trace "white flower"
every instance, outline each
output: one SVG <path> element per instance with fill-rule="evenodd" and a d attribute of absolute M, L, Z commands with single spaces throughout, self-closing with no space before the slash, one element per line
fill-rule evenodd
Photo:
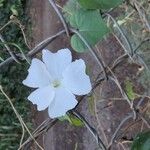
<path fill-rule="evenodd" d="M 68 110 L 72 109 L 77 105 L 77 101 L 75 97 L 75 95 L 83 95 L 88 94 L 91 90 L 91 85 L 89 77 L 86 75 L 85 71 L 86 67 L 84 62 L 82 59 L 76 60 L 72 62 L 72 58 L 71 53 L 69 49 L 64 49 L 60 50 L 56 53 L 52 53 L 48 50 L 43 50 L 42 53 L 42 58 L 43 62 L 40 60 L 35 58 L 33 59 L 32 60 L 30 68 L 28 70 L 29 73 L 27 77 L 23 82 L 24 85 L 34 88 L 38 88 L 35 91 L 30 94 L 28 98 L 32 103 L 37 105 L 37 109 L 40 111 L 46 109 L 48 106 L 48 112 L 50 117 L 52 118 L 59 117 L 65 115 Z"/>

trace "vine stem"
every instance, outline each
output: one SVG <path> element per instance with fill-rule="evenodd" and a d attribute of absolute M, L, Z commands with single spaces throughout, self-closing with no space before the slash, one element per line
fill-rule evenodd
<path fill-rule="evenodd" d="M 44 48 L 50 43 L 54 40 L 59 36 L 65 33 L 65 30 L 62 30 L 60 31 L 54 35 L 49 37 L 41 42 L 26 54 L 27 57 L 32 57 L 42 50 Z M 10 57 L 8 58 L 4 61 L 1 63 L 0 64 L 0 69 L 6 65 L 8 65 L 14 61 L 13 57 Z M 16 56 L 20 57 L 23 61 L 24 59 L 24 57 L 20 54 L 16 54 Z"/>
<path fill-rule="evenodd" d="M 131 54 L 131 57 L 130 54 L 127 52 L 126 52 L 129 56 L 131 58 L 133 56 L 134 52 L 131 44 L 127 37 L 117 22 L 109 13 L 105 13 L 105 15 L 106 15 L 111 18 L 111 19 L 114 23 L 118 29 L 125 41 L 127 45 L 129 50 L 130 50 Z"/>
<path fill-rule="evenodd" d="M 0 35 L 0 39 L 2 42 L 2 44 L 3 42 L 6 49 L 12 58 L 18 63 L 20 63 L 20 62 L 13 52 L 12 52 L 10 48 L 6 43 L 6 42 L 1 34 Z"/>
<path fill-rule="evenodd" d="M 104 144 L 98 135 L 97 131 L 92 127 L 91 126 L 81 114 L 74 110 L 72 110 L 71 113 L 83 122 L 88 130 L 90 131 L 96 140 L 97 143 L 100 149 L 105 150 L 107 150 L 106 146 Z"/>
<path fill-rule="evenodd" d="M 54 9 L 61 21 L 63 25 L 66 32 L 66 34 L 69 38 L 69 30 L 66 22 L 61 12 L 58 8 L 54 1 L 55 0 L 47 0 L 49 1 L 51 5 Z"/>
<path fill-rule="evenodd" d="M 30 136 L 41 150 L 44 150 L 38 143 L 33 136 L 24 122 L 22 118 L 17 111 L 14 106 L 13 103 L 12 103 L 10 98 L 9 97 L 4 91 L 1 85 L 0 86 L 0 90 L 4 96 L 5 96 L 12 108 L 14 112 L 22 126 L 23 129 L 24 127 Z M 22 143 L 23 138 L 22 136 L 21 141 Z M 23 135 L 24 137 L 24 132 Z"/>
<path fill-rule="evenodd" d="M 111 140 L 108 146 L 108 149 L 110 149 L 112 144 L 113 144 L 114 141 L 118 133 L 121 128 L 129 119 L 133 118 L 133 113 L 129 115 L 123 119 L 116 129 L 113 135 L 112 136 Z"/>
<path fill-rule="evenodd" d="M 95 59 L 101 68 L 104 74 L 106 81 L 108 79 L 104 64 L 103 63 L 101 59 L 100 59 L 96 53 L 91 47 L 81 34 L 76 30 L 74 29 L 70 29 L 73 33 L 77 34 L 79 38 L 80 38 L 89 50 L 90 51 L 92 55 Z"/>
<path fill-rule="evenodd" d="M 113 77 L 110 76 L 110 79 L 115 82 L 113 83 L 117 83 L 115 84 L 117 85 L 119 89 L 121 94 L 122 94 L 123 98 L 125 98 L 128 103 L 130 107 L 133 112 L 134 116 L 133 115 L 134 121 L 137 117 L 137 114 L 132 102 L 129 100 L 128 96 L 121 86 L 117 78 L 111 69 L 109 67 L 109 70 L 111 74 Z"/>
<path fill-rule="evenodd" d="M 12 20 L 11 20 L 9 21 L 8 21 L 5 25 L 0 28 L 0 34 L 4 29 L 4 28 L 8 26 L 8 25 L 12 23 Z"/>
<path fill-rule="evenodd" d="M 58 122 L 58 119 L 53 119 L 52 121 L 49 117 L 48 119 L 44 121 L 36 128 L 32 134 L 34 138 L 36 138 L 51 128 Z M 20 147 L 18 150 L 22 150 L 20 149 L 24 147 L 33 140 L 33 138 L 29 137 Z"/>

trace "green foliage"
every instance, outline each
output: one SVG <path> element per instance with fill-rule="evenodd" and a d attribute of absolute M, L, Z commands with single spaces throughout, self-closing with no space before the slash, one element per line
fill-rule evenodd
<path fill-rule="evenodd" d="M 87 9 L 109 9 L 115 7 L 124 1 L 122 0 L 78 0 L 78 1 L 81 5 L 83 7 Z"/>
<path fill-rule="evenodd" d="M 134 140 L 132 145 L 131 150 L 150 150 L 150 131 L 146 131 L 148 132 L 138 134 Z"/>
<path fill-rule="evenodd" d="M 13 13 L 15 15 L 20 14 L 17 17 L 21 22 L 23 25 L 27 23 L 28 22 L 29 24 L 29 19 L 25 14 L 24 12 L 25 0 L 22 1 L 18 0 L 11 0 L 7 1 L 4 1 L 3 3 L 3 7 L 0 8 L 0 27 L 4 26 L 10 19 L 10 17 Z M 22 33 L 20 29 L 16 24 L 12 23 L 6 27 L 1 33 L 4 38 L 6 41 L 7 42 L 15 43 L 20 47 L 24 47 L 22 48 L 27 49 L 26 45 L 24 43 L 23 37 Z M 0 52 L 0 57 L 3 57 L 1 58 L 6 59 L 8 56 L 6 52 Z M 14 46 L 10 46 L 11 50 L 15 51 L 19 52 L 18 51 Z M 5 47 L 0 45 L 0 49 L 2 49 Z"/>
<path fill-rule="evenodd" d="M 27 88 L 22 85 L 22 81 L 25 77 L 25 73 L 27 69 L 27 65 L 25 63 L 19 64 L 14 63 L 0 70 L 0 83 L 3 87 L 4 91 L 9 95 L 15 107 L 27 125 L 30 129 L 32 128 L 30 108 L 29 104 L 26 98 L 29 93 L 28 94 Z M 0 139 L 0 150 L 13 150 L 18 149 L 18 148 L 22 133 L 22 128 L 10 105 L 4 96 L 0 92 L 0 134 L 1 132 Z M 21 0 L 14 0 L 4 1 L 0 0 L 0 6 L 3 4 L 3 7 L 0 7 L 0 26 L 1 27 L 7 23 L 12 13 L 16 16 L 18 12 L 18 18 L 24 26 L 26 24 L 24 23 L 29 23 L 28 19 L 24 13 L 25 2 L 27 2 L 25 0 L 19 1 Z M 7 42 L 15 43 L 17 45 L 22 49 L 27 49 L 26 45 L 24 44 L 24 40 L 22 34 L 22 33 L 19 28 L 15 24 L 11 24 L 5 28 L 1 33 L 4 38 Z M 2 61 L 7 58 L 9 57 L 9 55 L 6 50 L 5 52 L 5 47 L 2 45 L 0 45 L 0 61 Z M 18 49 L 13 46 L 10 46 L 12 51 L 17 52 L 19 52 Z M 26 133 L 25 136 L 27 136 Z"/>
<path fill-rule="evenodd" d="M 100 8 L 100 4 L 98 0 L 78 0 L 78 1 L 82 7 L 86 8 L 87 9 L 99 9 Z"/>
<path fill-rule="evenodd" d="M 90 46 L 94 46 L 98 42 L 109 32 L 109 29 L 107 27 L 98 10 L 85 10 L 88 9 L 108 9 L 116 6 L 122 2 L 122 0 L 111 0 L 113 1 L 105 0 L 80 0 L 76 1 L 72 0 L 69 0 L 65 6 L 64 5 L 64 10 L 66 19 L 70 24 L 72 27 L 79 31 L 79 33 L 86 41 Z M 88 48 L 87 47 L 85 44 L 77 34 L 74 34 L 71 39 L 71 45 L 74 50 L 78 52 L 86 52 Z"/>
<path fill-rule="evenodd" d="M 74 15 L 77 11 L 78 12 L 79 9 L 80 11 L 81 7 L 77 2 L 73 0 L 69 0 L 66 4 L 66 6 L 65 4 L 63 8 L 64 12 L 64 15 L 67 22 L 70 23 L 71 26 L 75 25 L 74 24 Z"/>
<path fill-rule="evenodd" d="M 30 93 L 28 93 L 26 88 L 22 86 L 22 80 L 23 80 L 25 76 L 24 73 L 24 69 L 27 67 L 24 65 L 16 65 L 5 68 L 4 72 L 0 74 L 0 84 L 3 85 L 4 89 L 6 92 L 10 97 L 11 98 L 14 105 L 17 110 L 27 124 L 27 126 L 31 129 L 32 124 L 31 126 L 30 120 L 31 116 L 29 104 L 26 100 L 26 96 Z M 10 105 L 6 99 L 1 93 L 0 96 L 0 132 L 3 136 L 1 137 L 0 135 L 0 150 L 7 149 L 11 150 L 17 149 L 19 144 L 19 140 L 17 139 L 20 139 L 22 132 L 21 126 L 19 122 Z"/>
<path fill-rule="evenodd" d="M 4 0 L 0 0 L 0 7 L 3 7 Z"/>
<path fill-rule="evenodd" d="M 60 121 L 65 121 L 65 120 L 69 122 L 71 125 L 78 126 L 83 126 L 84 124 L 81 120 L 74 116 L 70 114 L 68 114 L 59 118 Z"/>
<path fill-rule="evenodd" d="M 94 46 L 98 41 L 102 39 L 104 35 L 108 32 L 108 28 L 107 27 L 103 21 L 103 20 L 99 14 L 99 12 L 97 11 L 91 11 L 81 10 L 74 14 L 74 25 L 73 27 L 79 30 L 79 32 L 83 37 L 89 44 L 89 45 Z M 86 46 L 80 38 L 76 34 L 72 36 L 71 40 L 71 44 L 74 49 L 78 52 L 83 52 L 87 50 L 87 48 Z"/>
<path fill-rule="evenodd" d="M 16 5 L 12 5 L 10 9 L 11 9 L 13 15 L 18 16 L 18 12 L 16 8 Z"/>
<path fill-rule="evenodd" d="M 65 7 L 64 8 L 66 18 L 70 25 L 79 31 L 79 32 L 88 43 L 92 46 L 94 46 L 98 41 L 102 39 L 105 34 L 109 31 L 101 16 L 97 10 L 85 10 L 81 8 L 77 2 L 70 0 L 69 0 Z M 87 51 L 87 47 L 86 46 L 80 38 L 76 34 L 72 36 L 71 41 L 71 45 L 75 51 L 76 50 L 78 52 L 83 52 Z"/>
<path fill-rule="evenodd" d="M 141 42 L 142 41 L 146 39 L 149 39 L 150 35 L 148 30 L 144 23 L 141 21 L 139 22 L 140 17 L 136 14 L 132 14 L 133 10 L 133 8 L 128 6 L 126 11 L 123 11 L 123 14 L 119 16 L 118 22 L 121 26 L 124 32 L 128 38 L 134 50 Z M 138 73 L 138 82 L 141 83 L 144 88 L 145 89 L 143 94 L 150 96 L 150 61 L 149 52 L 150 42 L 148 41 L 140 45 L 140 46 L 137 50 L 134 58 L 136 58 L 136 62 L 144 67 L 144 69 Z M 144 9 L 146 14 L 147 14 L 145 20 L 147 17 L 147 21 L 149 21 L 150 15 L 150 5 L 147 5 L 147 1 L 139 0 L 138 3 L 141 3 Z M 117 33 L 117 30 L 115 30 L 115 33 L 119 35 L 117 36 L 120 36 L 120 33 Z M 122 38 L 121 40 L 123 40 Z M 130 15 L 131 14 L 133 15 Z M 141 36 L 138 36 L 139 35 Z"/>
<path fill-rule="evenodd" d="M 125 82 L 125 90 L 127 95 L 130 100 L 134 100 L 136 97 L 136 95 L 133 90 L 133 85 L 131 81 L 127 80 Z"/>

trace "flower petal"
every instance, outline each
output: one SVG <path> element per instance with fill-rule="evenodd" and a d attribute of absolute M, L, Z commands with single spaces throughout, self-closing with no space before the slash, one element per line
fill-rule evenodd
<path fill-rule="evenodd" d="M 50 85 L 51 80 L 50 82 L 50 76 L 47 70 L 46 71 L 46 67 L 45 64 L 41 61 L 35 58 L 33 59 L 32 60 L 31 65 L 29 69 L 28 68 L 28 72 L 29 72 L 27 77 L 23 82 L 24 85 L 35 88 L 47 86 L 49 83 Z"/>
<path fill-rule="evenodd" d="M 76 95 L 83 95 L 88 94 L 91 90 L 91 85 L 90 81 L 89 76 L 86 75 L 85 71 L 86 67 L 84 61 L 82 59 L 78 59 L 80 60 L 77 60 L 73 62 L 64 70 L 63 75 L 63 80 L 62 82 L 65 87 L 69 90 Z"/>
<path fill-rule="evenodd" d="M 62 78 L 62 72 L 66 67 L 67 66 L 71 63 L 72 59 L 71 53 L 69 49 L 62 49 L 57 52 L 58 53 L 53 53 L 48 50 L 45 49 L 41 52 L 43 52 L 43 56 L 42 56 L 44 64 L 45 63 L 50 74 L 53 78 L 54 79 L 58 79 Z"/>
<path fill-rule="evenodd" d="M 46 86 L 48 87 L 40 88 L 38 89 L 33 92 L 28 96 L 28 101 L 29 99 L 32 103 L 37 105 L 37 109 L 40 111 L 45 109 L 50 105 L 54 98 L 55 93 L 53 88 L 50 86 Z"/>
<path fill-rule="evenodd" d="M 77 100 L 76 100 L 74 95 L 62 87 L 60 88 L 56 88 L 54 101 L 51 104 L 48 109 L 49 116 L 52 118 L 60 117 L 65 115 L 67 111 L 73 109 L 77 104 Z"/>

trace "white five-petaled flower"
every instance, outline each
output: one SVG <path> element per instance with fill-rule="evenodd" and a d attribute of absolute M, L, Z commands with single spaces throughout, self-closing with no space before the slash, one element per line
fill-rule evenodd
<path fill-rule="evenodd" d="M 43 50 L 42 53 L 42 61 L 36 58 L 32 59 L 31 65 L 27 72 L 29 72 L 27 77 L 23 82 L 24 85 L 34 88 L 38 88 L 30 94 L 28 98 L 33 104 L 37 104 L 37 109 L 40 111 L 46 109 L 48 106 L 48 113 L 51 118 L 59 117 L 65 115 L 68 110 L 72 109 L 77 105 L 77 101 L 75 97 L 75 95 L 83 95 L 88 94 L 91 90 L 91 85 L 90 81 L 89 76 L 86 75 L 85 71 L 86 67 L 84 62 L 82 59 L 76 60 L 72 62 L 72 57 L 71 53 L 69 49 L 61 49 L 56 53 L 52 53 L 48 50 Z"/>

